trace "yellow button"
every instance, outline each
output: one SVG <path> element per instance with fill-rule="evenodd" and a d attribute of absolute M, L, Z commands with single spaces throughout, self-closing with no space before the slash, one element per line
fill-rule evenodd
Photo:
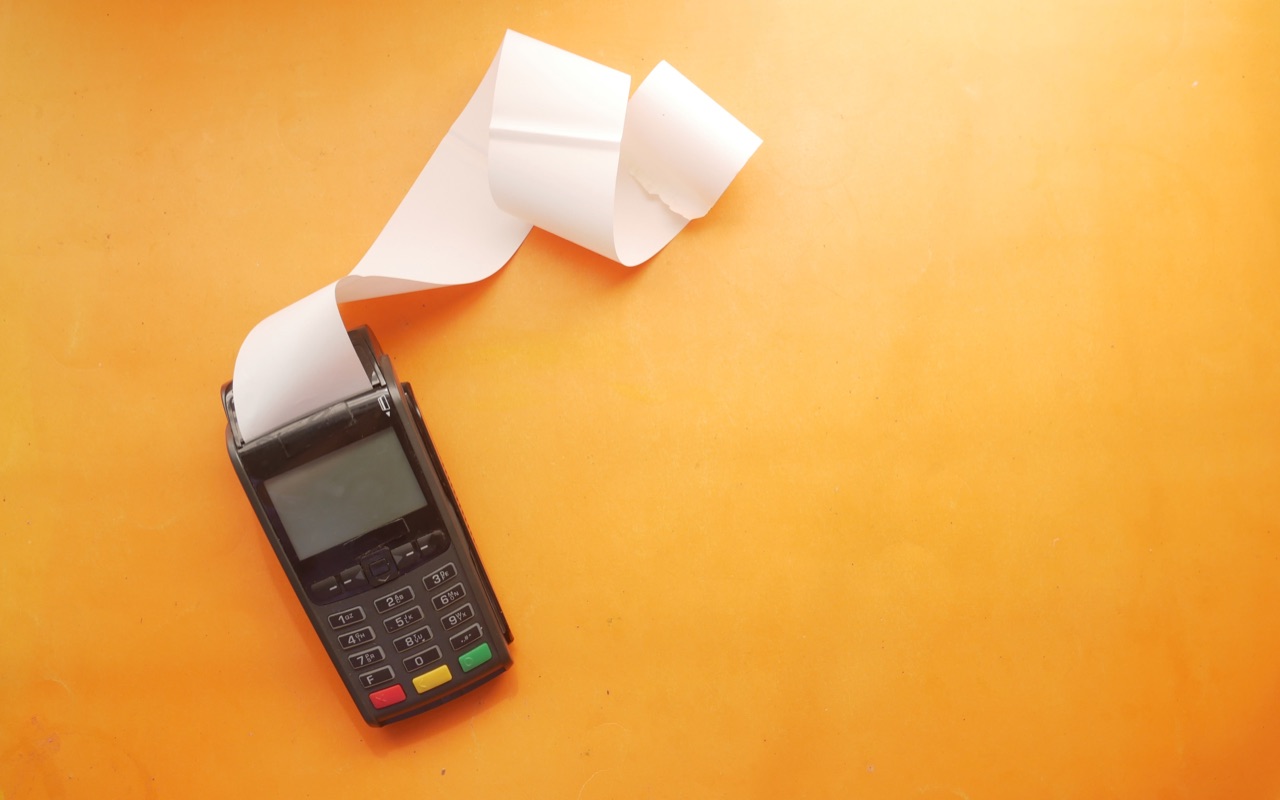
<path fill-rule="evenodd" d="M 413 678 L 413 683 L 415 688 L 420 695 L 450 681 L 452 677 L 448 665 L 443 665 Z"/>

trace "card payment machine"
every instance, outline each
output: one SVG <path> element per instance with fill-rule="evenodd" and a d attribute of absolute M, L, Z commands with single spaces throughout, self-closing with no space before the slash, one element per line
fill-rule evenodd
<path fill-rule="evenodd" d="M 471 536 L 429 436 L 409 384 L 398 384 L 389 360 L 366 327 L 349 332 L 351 341 L 370 379 L 369 389 L 246 443 L 240 437 L 236 421 L 233 386 L 228 382 L 222 389 L 229 455 L 267 536 L 311 622 L 364 719 L 374 727 L 397 721 L 455 698 L 506 670 L 513 663 L 507 645 L 513 638 L 473 544 Z"/>

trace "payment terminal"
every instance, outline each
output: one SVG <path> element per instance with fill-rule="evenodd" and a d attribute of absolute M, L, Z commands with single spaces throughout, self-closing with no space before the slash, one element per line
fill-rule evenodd
<path fill-rule="evenodd" d="M 502 673 L 513 663 L 507 646 L 513 639 L 408 383 L 398 383 L 389 360 L 366 327 L 348 334 L 369 378 L 368 389 L 246 443 L 238 433 L 232 384 L 222 387 L 229 455 L 265 532 L 309 619 L 365 721 L 376 727 L 395 722 L 455 698 Z"/>

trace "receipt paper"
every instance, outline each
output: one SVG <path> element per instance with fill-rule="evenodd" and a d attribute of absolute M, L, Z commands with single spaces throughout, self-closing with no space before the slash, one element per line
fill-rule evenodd
<path fill-rule="evenodd" d="M 478 281 L 492 274 L 508 261 L 534 224 L 629 267 L 644 262 L 666 245 L 691 220 L 706 214 L 762 141 L 666 62 L 659 63 L 628 101 L 630 76 L 510 30 L 479 87 L 426 164 L 386 226 L 351 273 L 266 318 L 248 334 L 238 354 L 233 375 L 236 415 L 241 436 L 247 441 L 369 387 L 369 381 L 349 341 L 337 303 Z"/>

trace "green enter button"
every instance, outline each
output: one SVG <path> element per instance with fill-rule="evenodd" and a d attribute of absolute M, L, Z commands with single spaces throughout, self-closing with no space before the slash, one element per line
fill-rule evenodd
<path fill-rule="evenodd" d="M 459 664 L 463 672 L 468 672 L 478 667 L 492 659 L 492 652 L 489 645 L 484 643 L 463 654 L 459 658 Z"/>

